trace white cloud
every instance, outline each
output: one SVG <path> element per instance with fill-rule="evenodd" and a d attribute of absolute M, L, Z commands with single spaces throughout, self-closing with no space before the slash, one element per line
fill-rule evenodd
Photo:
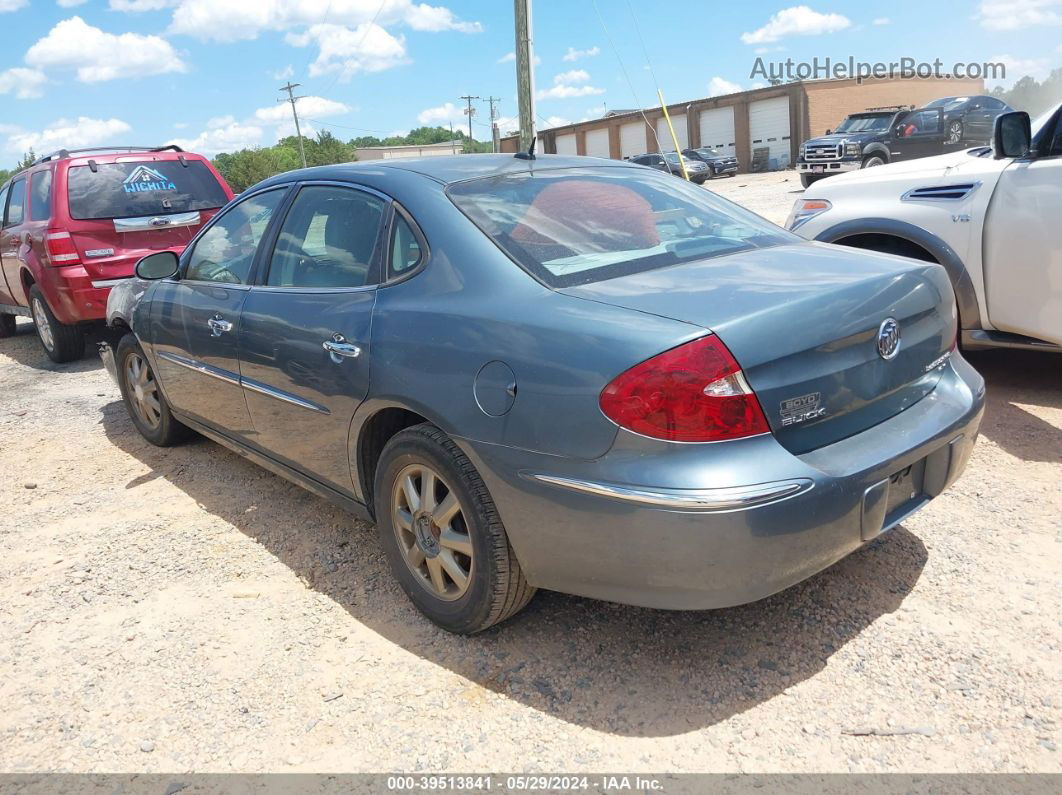
<path fill-rule="evenodd" d="M 187 70 L 171 44 L 158 36 L 127 33 L 115 35 L 89 25 L 77 15 L 56 24 L 47 35 L 30 47 L 25 56 L 26 63 L 35 68 L 71 68 L 76 70 L 78 81 L 90 83 L 126 77 L 139 77 Z"/>
<path fill-rule="evenodd" d="M 434 32 L 452 30 L 464 33 L 481 33 L 484 27 L 478 22 L 466 22 L 458 20 L 450 10 L 444 7 L 435 7 L 424 4 L 415 5 L 410 2 L 408 11 L 405 15 L 404 21 L 414 30 Z"/>
<path fill-rule="evenodd" d="M 708 96 L 717 96 L 739 92 L 743 90 L 742 85 L 727 80 L 719 76 L 715 76 L 709 81 Z"/>
<path fill-rule="evenodd" d="M 1001 55 L 995 55 L 987 60 L 992 63 L 1001 63 L 1005 66 L 1006 75 L 1005 79 L 992 79 L 986 80 L 986 85 L 990 88 L 998 86 L 1008 87 L 1012 85 L 1019 79 L 1025 76 L 1030 76 L 1039 81 L 1047 77 L 1050 73 L 1052 65 L 1052 60 L 1047 58 L 1019 58 L 1006 54 Z"/>
<path fill-rule="evenodd" d="M 57 0 L 57 3 L 60 7 L 67 8 L 75 7 L 84 4 L 89 0 Z"/>
<path fill-rule="evenodd" d="M 263 141 L 264 131 L 259 125 L 238 122 L 231 116 L 212 119 L 208 122 L 204 131 L 194 138 L 177 138 L 170 141 L 187 150 L 211 156 L 223 151 L 232 152 L 260 145 Z"/>
<path fill-rule="evenodd" d="M 880 18 L 875 18 L 872 22 L 873 25 L 878 26 L 882 26 L 891 24 L 891 19 L 887 17 L 878 17 Z"/>
<path fill-rule="evenodd" d="M 982 0 L 977 17 L 984 28 L 997 31 L 1009 31 L 1042 26 L 1053 26 L 1062 24 L 1062 0 Z"/>
<path fill-rule="evenodd" d="M 12 94 L 19 99 L 26 99 L 37 98 L 43 95 L 43 85 L 48 81 L 43 72 L 33 69 L 21 67 L 14 67 L 0 73 L 0 94 Z"/>
<path fill-rule="evenodd" d="M 842 15 L 834 13 L 819 13 L 806 6 L 802 5 L 783 9 L 772 16 L 764 26 L 750 33 L 742 33 L 741 40 L 746 44 L 762 44 L 775 42 L 786 36 L 799 35 L 816 35 L 839 31 L 849 27 L 852 22 Z"/>
<path fill-rule="evenodd" d="M 4 13 L 16 11 L 24 7 L 28 4 L 28 0 L 0 0 L 0 13 Z"/>
<path fill-rule="evenodd" d="M 176 5 L 178 0 L 109 0 L 109 7 L 111 10 L 124 12 L 132 12 L 136 13 L 159 10 Z M 74 0 L 74 2 L 66 1 L 72 5 L 86 0 Z M 64 0 L 60 0 L 60 5 L 64 5 Z"/>
<path fill-rule="evenodd" d="M 349 106 L 343 103 L 317 96 L 303 96 L 297 103 L 297 107 L 300 115 L 309 118 L 319 118 L 344 114 L 352 111 Z M 268 124 L 286 123 L 292 120 L 291 105 L 285 101 L 270 107 L 260 108 L 255 111 L 254 117 L 257 122 Z"/>
<path fill-rule="evenodd" d="M 569 119 L 555 115 L 544 118 L 545 129 L 569 125 L 573 122 Z M 517 119 L 516 126 L 515 130 L 520 125 Z"/>
<path fill-rule="evenodd" d="M 515 62 L 516 57 L 514 52 L 510 51 L 496 61 L 500 64 L 506 63 Z M 534 55 L 532 60 L 535 67 L 541 64 L 541 59 L 538 55 Z"/>
<path fill-rule="evenodd" d="M 416 117 L 420 125 L 434 125 L 444 122 L 466 122 L 467 118 L 464 113 L 464 108 L 459 107 L 451 102 L 447 102 L 442 105 L 426 109 L 420 112 Z"/>
<path fill-rule="evenodd" d="M 314 24 L 303 33 L 288 33 L 285 38 L 290 45 L 302 47 L 315 42 L 319 48 L 318 56 L 310 65 L 309 72 L 312 77 L 330 73 L 338 73 L 341 81 L 346 82 L 356 73 L 382 71 L 407 62 L 404 37 L 395 37 L 378 24 L 366 23 L 354 28 L 328 23 Z"/>
<path fill-rule="evenodd" d="M 22 153 L 31 149 L 41 153 L 55 150 L 62 147 L 88 146 L 115 142 L 115 138 L 128 132 L 133 128 L 125 121 L 115 118 L 105 119 L 96 119 L 82 116 L 74 120 L 60 119 L 39 131 L 16 131 L 9 135 L 6 146 L 9 151 Z"/>
<path fill-rule="evenodd" d="M 582 50 L 569 47 L 566 53 L 562 58 L 563 61 L 568 62 L 573 62 L 581 58 L 597 56 L 600 52 L 600 49 L 597 45 L 590 48 Z"/>
<path fill-rule="evenodd" d="M 566 72 L 560 73 L 555 76 L 553 81 L 555 85 L 578 83 L 585 83 L 589 81 L 590 77 L 589 73 L 584 70 L 571 70 Z"/>

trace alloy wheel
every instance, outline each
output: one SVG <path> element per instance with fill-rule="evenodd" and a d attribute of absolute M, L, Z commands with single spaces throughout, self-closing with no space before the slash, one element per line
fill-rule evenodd
<path fill-rule="evenodd" d="M 417 463 L 403 468 L 395 480 L 392 492 L 392 523 L 402 557 L 421 585 L 436 597 L 445 601 L 454 601 L 464 595 L 471 583 L 474 560 L 473 546 L 458 495 L 439 473 L 425 464 Z"/>
<path fill-rule="evenodd" d="M 54 338 L 47 313 L 39 298 L 34 298 L 32 305 L 32 314 L 36 329 L 45 348 L 49 351 L 54 350 Z"/>
<path fill-rule="evenodd" d="M 162 416 L 157 384 L 149 366 L 140 354 L 132 353 L 126 358 L 125 373 L 130 398 L 133 408 L 140 420 L 150 428 L 155 429 L 159 426 Z"/>
<path fill-rule="evenodd" d="M 955 121 L 948 127 L 948 143 L 951 144 L 957 143 L 961 140 L 962 134 L 962 127 L 961 122 Z"/>

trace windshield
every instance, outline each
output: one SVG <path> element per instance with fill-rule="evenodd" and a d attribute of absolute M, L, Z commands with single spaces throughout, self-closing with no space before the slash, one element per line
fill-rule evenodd
<path fill-rule="evenodd" d="M 666 160 L 670 163 L 674 165 L 679 165 L 679 157 L 676 153 L 672 152 L 670 153 L 665 153 L 664 156 Z M 685 162 L 689 162 L 687 158 Z"/>
<path fill-rule="evenodd" d="M 149 216 L 217 208 L 229 201 L 223 189 L 206 164 L 198 160 L 186 160 L 186 166 L 174 161 L 127 162 L 97 165 L 95 172 L 88 166 L 70 167 L 68 179 L 70 217 L 80 220 Z"/>
<path fill-rule="evenodd" d="M 792 242 L 795 238 L 756 215 L 688 183 L 658 173 L 626 168 L 596 168 L 592 169 L 562 169 L 502 175 L 454 184 L 447 192 L 453 202 L 512 259 L 548 286 L 563 287 L 589 283 L 738 251 Z"/>
<path fill-rule="evenodd" d="M 1052 117 L 1060 108 L 1060 104 L 1055 104 L 1049 108 L 1042 114 L 1033 120 L 1031 124 L 1031 133 L 1033 138 L 1039 135 L 1046 124 L 1050 121 Z"/>
<path fill-rule="evenodd" d="M 883 115 L 881 116 L 852 116 L 845 119 L 834 131 L 837 133 L 852 132 L 883 131 L 887 129 L 892 115 Z"/>
<path fill-rule="evenodd" d="M 955 110 L 964 103 L 968 101 L 969 97 L 954 97 L 952 98 L 942 98 L 928 103 L 923 107 L 930 108 L 941 108 L 945 111 Z"/>

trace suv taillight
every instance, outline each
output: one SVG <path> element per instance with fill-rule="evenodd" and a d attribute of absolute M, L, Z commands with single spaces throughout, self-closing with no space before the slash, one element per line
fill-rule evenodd
<path fill-rule="evenodd" d="M 80 264 L 80 256 L 68 231 L 60 230 L 47 230 L 45 237 L 45 242 L 49 262 L 54 265 L 71 265 Z"/>
<path fill-rule="evenodd" d="M 601 393 L 599 402 L 604 415 L 622 427 L 643 435 L 670 441 L 689 442 L 710 442 L 735 439 L 769 432 L 769 427 L 757 398 L 744 379 L 739 365 L 719 338 L 709 335 L 664 352 L 633 367 L 615 378 Z"/>

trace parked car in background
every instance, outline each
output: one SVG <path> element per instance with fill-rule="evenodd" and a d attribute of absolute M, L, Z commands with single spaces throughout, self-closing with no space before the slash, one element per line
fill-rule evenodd
<path fill-rule="evenodd" d="M 787 226 L 806 238 L 906 256 L 943 265 L 949 273 L 957 297 L 964 347 L 1008 347 L 1062 352 L 1062 210 L 1062 107 L 1056 106 L 1030 125 L 1027 114 L 1011 112 L 997 118 L 998 129 L 993 147 L 983 147 L 846 175 L 814 185 L 796 203 Z"/>
<path fill-rule="evenodd" d="M 173 444 L 192 428 L 375 523 L 395 577 L 418 608 L 448 631 L 475 633 L 518 612 L 539 587 L 655 608 L 698 609 L 732 605 L 765 597 L 817 572 L 870 541 L 941 493 L 964 470 L 983 412 L 984 380 L 955 352 L 955 306 L 947 275 L 939 265 L 808 243 L 706 190 L 624 162 L 523 153 L 377 161 L 290 171 L 250 188 L 215 217 L 180 256 L 168 251 L 145 257 L 136 272 L 154 280 L 132 310 L 131 327 L 115 350 L 102 347 L 137 431 L 155 445 Z"/>
<path fill-rule="evenodd" d="M 207 158 L 169 146 L 156 148 L 118 147 L 58 151 L 44 156 L 12 177 L 0 190 L 2 225 L 0 232 L 0 338 L 15 333 L 15 315 L 31 316 L 45 353 L 55 362 L 67 362 L 83 356 L 85 324 L 103 320 L 110 287 L 132 276 L 136 261 L 149 252 L 164 250 L 180 251 L 202 226 L 233 194 Z"/>
<path fill-rule="evenodd" d="M 629 162 L 650 167 L 679 177 L 683 177 L 682 165 L 680 159 L 685 163 L 686 171 L 690 181 L 699 184 L 703 183 L 711 177 L 712 173 L 707 164 L 701 161 L 693 160 L 687 157 L 683 157 L 675 151 L 663 153 L 649 153 L 630 158 Z"/>
<path fill-rule="evenodd" d="M 987 144 L 991 138 L 993 121 L 1000 114 L 1011 110 L 1004 102 L 990 97 L 944 97 L 917 109 L 901 106 L 868 109 L 864 112 L 849 115 L 834 131 L 804 142 L 799 149 L 797 165 L 805 189 L 820 179 L 833 175 L 889 163 L 941 154 L 949 149 Z"/>
<path fill-rule="evenodd" d="M 703 147 L 695 149 L 685 149 L 682 154 L 690 160 L 706 163 L 710 172 L 710 177 L 723 176 L 733 177 L 738 172 L 738 163 L 736 157 L 732 155 L 728 155 L 708 147 Z"/>

